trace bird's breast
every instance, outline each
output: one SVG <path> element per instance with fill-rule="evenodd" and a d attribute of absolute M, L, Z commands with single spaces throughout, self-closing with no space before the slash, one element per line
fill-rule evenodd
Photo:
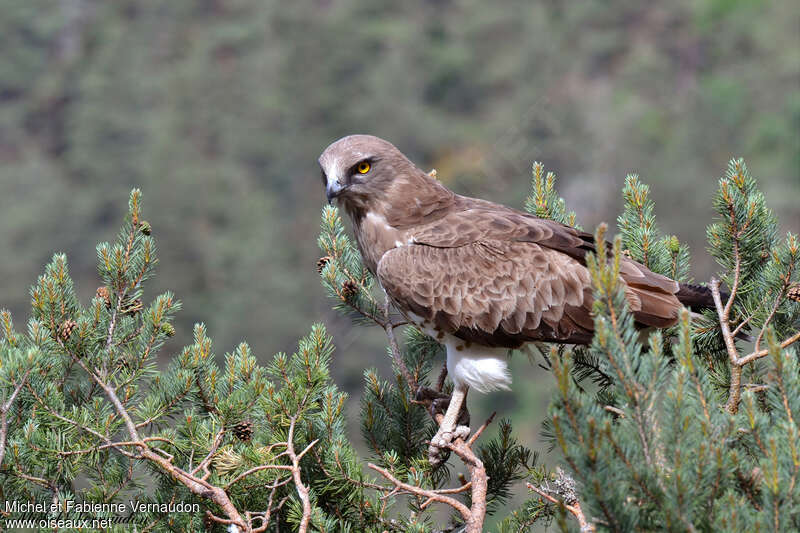
<path fill-rule="evenodd" d="M 391 226 L 383 215 L 369 211 L 356 226 L 356 239 L 363 258 L 370 271 L 375 274 L 377 265 L 381 258 L 388 250 L 413 243 L 413 239 L 407 230 L 401 230 Z"/>

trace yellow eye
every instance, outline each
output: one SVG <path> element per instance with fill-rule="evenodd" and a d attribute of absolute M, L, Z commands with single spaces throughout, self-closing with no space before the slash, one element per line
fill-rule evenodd
<path fill-rule="evenodd" d="M 369 163 L 365 161 L 363 161 L 357 164 L 357 171 L 361 174 L 365 174 L 369 171 L 371 167 Z"/>

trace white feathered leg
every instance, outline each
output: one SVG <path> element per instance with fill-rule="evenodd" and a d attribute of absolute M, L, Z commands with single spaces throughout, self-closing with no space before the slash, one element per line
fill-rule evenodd
<path fill-rule="evenodd" d="M 499 389 L 508 389 L 511 382 L 511 378 L 507 367 L 506 358 L 508 350 L 504 348 L 490 348 L 474 345 L 452 336 L 446 336 L 442 341 L 447 351 L 447 365 L 448 373 L 454 384 L 454 390 L 442 422 L 429 447 L 429 461 L 433 464 L 438 464 L 446 454 L 447 445 L 459 437 L 466 438 L 470 432 L 469 426 L 458 425 L 459 416 L 467 392 L 470 388 L 483 392 Z"/>

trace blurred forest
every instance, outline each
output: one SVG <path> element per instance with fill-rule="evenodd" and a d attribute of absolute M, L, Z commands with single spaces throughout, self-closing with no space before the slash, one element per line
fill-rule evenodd
<path fill-rule="evenodd" d="M 245 338 L 262 359 L 292 348 L 314 320 L 328 323 L 338 346 L 334 366 L 336 383 L 359 398 L 364 367 L 377 366 L 389 375 L 381 334 L 354 327 L 331 312 L 315 270 L 320 209 L 325 199 L 315 158 L 330 142 L 349 133 L 369 133 L 388 138 L 423 168 L 436 168 L 441 179 L 458 192 L 522 206 L 529 186 L 531 161 L 539 160 L 558 174 L 560 191 L 585 228 L 617 219 L 625 174 L 636 171 L 651 188 L 661 229 L 691 243 L 695 279 L 706 281 L 714 268 L 704 246 L 705 227 L 711 220 L 711 194 L 730 157 L 744 157 L 786 229 L 800 230 L 800 12 L 795 1 L 722 0 L 636 1 L 421 1 L 325 0 L 286 2 L 250 0 L 6 0 L 0 22 L 0 304 L 11 309 L 20 325 L 28 315 L 28 289 L 54 251 L 66 251 L 80 293 L 86 302 L 100 283 L 94 268 L 96 242 L 113 240 L 131 187 L 142 187 L 148 218 L 161 249 L 156 290 L 172 289 L 184 305 L 169 352 L 190 341 L 192 323 L 204 320 L 220 354 Z M 552 380 L 521 356 L 514 363 L 515 379 L 546 383 L 496 395 L 491 401 L 513 417 L 522 441 L 534 446 Z"/>

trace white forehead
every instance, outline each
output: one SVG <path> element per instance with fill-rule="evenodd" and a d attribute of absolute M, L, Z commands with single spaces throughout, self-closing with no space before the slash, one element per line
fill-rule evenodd
<path fill-rule="evenodd" d="M 322 169 L 326 174 L 328 182 L 338 181 L 352 165 L 361 160 L 371 156 L 371 154 L 365 149 L 364 142 L 368 136 L 356 135 L 352 135 L 347 137 L 342 138 L 328 146 L 319 158 L 319 163 Z"/>
<path fill-rule="evenodd" d="M 369 156 L 369 155 L 354 138 L 356 136 L 350 136 L 341 139 L 330 145 L 322 154 L 318 160 L 323 170 L 329 175 L 333 174 L 340 175 L 347 168 L 351 166 L 358 161 Z"/>
<path fill-rule="evenodd" d="M 329 145 L 322 154 L 319 159 L 320 166 L 327 176 L 329 183 L 341 179 L 353 165 L 362 160 L 378 156 L 383 157 L 403 158 L 402 154 L 389 142 L 378 137 L 367 135 L 358 134 L 344 137 Z"/>

